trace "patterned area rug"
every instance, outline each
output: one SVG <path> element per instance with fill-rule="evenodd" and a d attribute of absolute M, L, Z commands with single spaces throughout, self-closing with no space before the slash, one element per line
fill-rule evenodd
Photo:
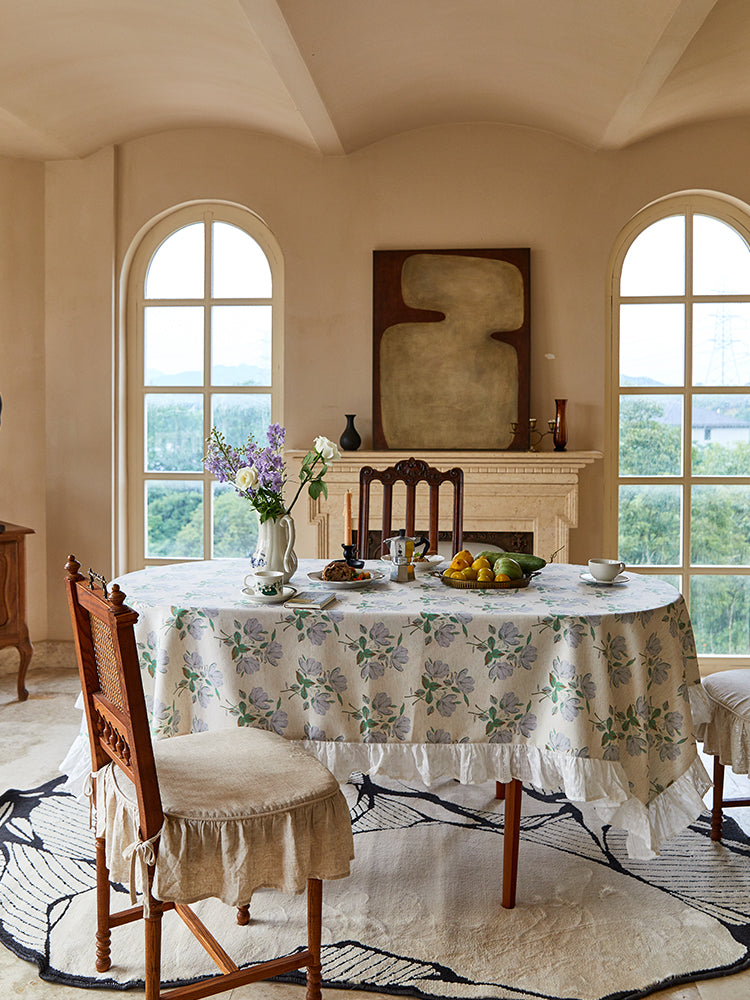
<path fill-rule="evenodd" d="M 596 822 L 595 815 L 560 798 L 524 791 L 517 908 L 509 911 L 500 907 L 503 805 L 494 799 L 494 785 L 462 786 L 450 780 L 428 790 L 414 783 L 355 775 L 347 787 L 355 834 L 356 861 L 350 879 L 324 884 L 323 985 L 433 998 L 520 1000 L 539 998 L 592 1000 L 636 998 L 678 982 L 723 975 L 750 966 L 750 842 L 729 818 L 723 845 L 710 842 L 707 816 L 671 842 L 661 858 L 647 863 L 627 860 L 623 836 Z M 0 800 L 0 940 L 19 957 L 38 963 L 42 979 L 77 986 L 122 989 L 142 984 L 142 923 L 113 930 L 112 969 L 100 976 L 93 968 L 95 919 L 93 838 L 88 828 L 88 805 L 58 791 L 54 780 L 33 791 L 8 791 Z M 211 900 L 195 908 L 241 966 L 290 952 L 304 943 L 304 898 L 263 891 L 253 898 L 250 927 L 237 927 L 233 910 Z M 164 917 L 163 982 L 174 985 L 215 971 L 173 912 Z M 123 888 L 112 908 L 130 905 Z"/>

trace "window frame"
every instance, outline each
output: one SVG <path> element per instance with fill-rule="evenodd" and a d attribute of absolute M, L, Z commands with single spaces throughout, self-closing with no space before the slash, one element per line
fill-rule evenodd
<path fill-rule="evenodd" d="M 682 491 L 681 528 L 681 557 L 679 563 L 661 566 L 636 566 L 638 574 L 677 576 L 689 611 L 690 607 L 690 579 L 704 575 L 750 576 L 750 565 L 693 565 L 691 561 L 691 495 L 693 486 L 720 484 L 750 486 L 750 476 L 695 476 L 692 470 L 692 413 L 694 401 L 705 395 L 727 394 L 748 395 L 749 386 L 693 386 L 692 381 L 692 348 L 693 306 L 702 302 L 750 302 L 750 291 L 744 295 L 693 295 L 693 226 L 685 225 L 685 286 L 683 295 L 637 296 L 620 295 L 620 284 L 623 265 L 628 252 L 638 236 L 653 224 L 668 217 L 679 215 L 690 221 L 696 215 L 710 216 L 731 226 L 746 242 L 750 251 L 750 207 L 731 197 L 708 191 L 685 191 L 656 200 L 636 214 L 621 231 L 614 244 L 608 267 L 607 347 L 605 396 L 606 420 L 604 537 L 607 551 L 617 554 L 619 541 L 619 486 L 626 484 L 680 485 Z M 620 305 L 630 303 L 679 303 L 684 306 L 685 338 L 684 385 L 659 388 L 620 385 L 619 359 Z M 682 466 L 680 475 L 648 476 L 619 476 L 620 401 L 623 396 L 681 396 L 683 404 Z M 702 674 L 732 667 L 750 667 L 750 655 L 726 654 L 704 654 L 698 657 Z"/>
<path fill-rule="evenodd" d="M 215 201 L 203 201 L 180 206 L 161 215 L 138 234 L 127 256 L 125 271 L 125 320 L 122 326 L 126 334 L 119 350 L 118 473 L 116 482 L 117 538 L 115 557 L 116 573 L 122 573 L 146 566 L 195 561 L 191 558 L 147 557 L 145 531 L 145 485 L 148 480 L 166 481 L 173 480 L 201 482 L 203 493 L 203 559 L 212 558 L 212 486 L 216 479 L 208 472 L 145 472 L 144 399 L 149 392 L 168 394 L 186 392 L 203 396 L 203 440 L 208 436 L 211 426 L 211 395 L 260 394 L 271 396 L 271 421 L 283 423 L 283 326 L 284 264 L 280 246 L 266 224 L 255 213 L 240 205 Z M 211 386 L 211 305 L 252 305 L 271 305 L 271 386 Z M 168 303 L 172 305 L 202 305 L 204 312 L 204 377 L 202 386 L 146 386 L 144 376 L 144 327 L 145 307 L 156 303 Z M 212 222 L 223 222 L 240 228 L 254 240 L 265 254 L 270 268 L 272 285 L 270 298 L 231 298 L 211 296 L 211 226 Z M 202 297 L 191 298 L 146 299 L 145 282 L 151 260 L 164 242 L 177 231 L 196 222 L 204 225 L 204 284 Z"/>

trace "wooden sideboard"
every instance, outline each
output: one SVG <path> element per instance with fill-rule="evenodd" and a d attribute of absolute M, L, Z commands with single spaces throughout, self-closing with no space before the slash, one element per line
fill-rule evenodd
<path fill-rule="evenodd" d="M 0 522 L 4 529 L 0 533 L 0 649 L 7 647 L 17 647 L 20 657 L 17 685 L 19 702 L 27 699 L 28 693 L 24 685 L 25 677 L 33 650 L 29 637 L 26 619 L 26 587 L 25 534 L 35 533 L 33 529 L 6 522 Z"/>

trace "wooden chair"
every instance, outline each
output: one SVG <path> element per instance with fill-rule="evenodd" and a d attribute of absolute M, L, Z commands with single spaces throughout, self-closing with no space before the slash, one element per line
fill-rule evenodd
<path fill-rule="evenodd" d="M 696 738 L 704 744 L 704 751 L 714 756 L 713 774 L 714 780 L 711 839 L 715 841 L 721 841 L 724 807 L 750 806 L 750 798 L 724 798 L 724 767 L 729 766 L 738 774 L 747 774 L 750 770 L 750 669 L 720 671 L 705 677 L 702 682 L 703 689 L 709 700 L 709 720 L 696 723 Z"/>
<path fill-rule="evenodd" d="M 379 471 L 367 465 L 360 468 L 359 485 L 358 540 L 358 558 L 368 558 L 368 543 L 370 496 L 370 486 L 373 481 L 380 482 L 383 487 L 381 542 L 392 535 L 393 487 L 396 482 L 404 482 L 406 491 L 406 523 L 397 527 L 405 527 L 407 536 L 415 535 L 416 485 L 423 482 L 429 486 L 429 552 L 437 552 L 438 540 L 439 489 L 442 483 L 451 483 L 453 487 L 452 554 L 460 550 L 463 543 L 463 469 L 456 467 L 443 472 L 421 460 L 411 457 Z"/>
<path fill-rule="evenodd" d="M 276 734 L 246 727 L 163 739 L 152 746 L 134 634 L 138 614 L 124 604 L 125 595 L 116 584 L 97 586 L 91 572 L 88 583 L 79 572 L 80 564 L 70 555 L 66 581 L 92 754 L 93 792 L 97 820 L 96 843 L 97 906 L 96 967 L 100 973 L 110 968 L 110 929 L 143 917 L 145 926 L 145 1000 L 201 998 L 300 968 L 307 967 L 307 1000 L 320 1000 L 321 879 L 347 876 L 354 848 L 347 802 L 331 773 L 319 761 Z M 186 903 L 215 896 L 238 909 L 238 923 L 249 923 L 248 907 L 254 889 L 262 887 L 297 892 L 307 889 L 308 939 L 304 950 L 241 970 Z M 174 908 L 220 969 L 220 975 L 161 993 L 161 914 Z M 139 874 L 144 904 L 111 914 L 109 880 L 130 883 L 133 903 Z"/>

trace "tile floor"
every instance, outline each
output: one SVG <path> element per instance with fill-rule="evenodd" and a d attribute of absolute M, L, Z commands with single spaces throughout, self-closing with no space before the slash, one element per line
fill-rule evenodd
<path fill-rule="evenodd" d="M 42 653 L 32 661 L 26 681 L 29 697 L 23 704 L 16 701 L 15 661 L 6 655 L 0 658 L 0 788 L 31 788 L 57 774 L 57 767 L 80 726 L 80 713 L 73 708 L 78 689 L 77 672 L 59 666 L 45 667 Z M 82 1000 L 115 1000 L 116 994 L 110 991 L 88 990 L 79 993 L 73 988 L 48 984 L 39 979 L 35 966 L 19 959 L 0 945 L 0 1000 L 12 996 L 20 996 L 27 1000 L 72 1000 L 79 995 Z M 750 970 L 738 975 L 668 989 L 652 995 L 657 1000 L 750 1000 Z M 221 995 L 234 1000 L 304 1000 L 303 987 L 260 982 Z M 734 788 L 737 794 L 750 795 L 750 782 L 727 771 L 727 795 Z M 353 991 L 337 991 L 336 995 L 343 1000 L 389 1000 L 383 995 Z M 750 833 L 750 809 L 732 811 L 731 815 Z M 138 997 L 143 993 L 132 990 L 127 996 Z M 330 1000 L 334 991 L 328 990 Z"/>

